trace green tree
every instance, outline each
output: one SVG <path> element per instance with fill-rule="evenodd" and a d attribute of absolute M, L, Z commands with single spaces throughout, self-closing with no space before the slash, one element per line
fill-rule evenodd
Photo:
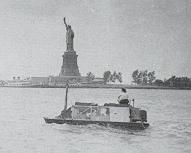
<path fill-rule="evenodd" d="M 174 87 L 181 87 L 182 88 L 187 87 L 191 87 L 191 79 L 187 77 L 180 77 L 172 76 L 172 77 L 166 80 L 165 80 L 164 84 L 165 86 Z"/>
<path fill-rule="evenodd" d="M 109 82 L 111 77 L 111 72 L 109 71 L 105 71 L 103 75 L 104 82 L 105 84 Z"/>
<path fill-rule="evenodd" d="M 175 86 L 175 82 L 176 76 L 171 76 L 169 79 L 165 80 L 164 85 L 165 83 L 165 87 L 166 86 L 174 87 Z"/>
<path fill-rule="evenodd" d="M 115 70 L 112 75 L 111 73 L 110 80 L 111 82 L 115 83 L 115 82 L 117 78 L 117 74 Z"/>
<path fill-rule="evenodd" d="M 149 72 L 147 76 L 148 76 L 148 80 L 149 84 L 152 84 L 155 79 L 156 79 L 155 75 L 155 71 L 151 71 L 153 72 Z"/>
<path fill-rule="evenodd" d="M 88 81 L 90 81 L 94 80 L 95 76 L 92 72 L 88 72 L 87 75 Z"/>
<path fill-rule="evenodd" d="M 154 82 L 154 85 L 159 86 L 163 86 L 164 84 L 164 82 L 162 80 L 158 79 L 157 78 Z"/>
<path fill-rule="evenodd" d="M 138 73 L 137 84 L 142 84 L 143 82 L 143 71 L 141 71 Z"/>
<path fill-rule="evenodd" d="M 139 70 L 138 69 L 136 70 L 132 73 L 133 82 L 138 84 L 138 80 Z"/>
<path fill-rule="evenodd" d="M 148 80 L 148 72 L 149 71 L 146 70 L 142 71 L 142 82 L 143 84 L 147 84 Z"/>
<path fill-rule="evenodd" d="M 117 75 L 117 79 L 121 84 L 122 82 L 122 73 L 120 71 Z"/>

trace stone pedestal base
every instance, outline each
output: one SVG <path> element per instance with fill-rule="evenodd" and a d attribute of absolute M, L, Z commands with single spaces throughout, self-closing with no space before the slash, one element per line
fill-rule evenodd
<path fill-rule="evenodd" d="M 77 58 L 78 56 L 75 51 L 66 51 L 62 57 L 63 57 L 63 63 L 61 69 L 61 71 L 59 75 L 60 77 L 67 76 L 80 76 L 80 75 L 77 63 Z"/>

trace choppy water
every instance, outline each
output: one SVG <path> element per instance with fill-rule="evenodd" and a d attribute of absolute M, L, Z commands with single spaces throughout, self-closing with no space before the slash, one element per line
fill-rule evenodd
<path fill-rule="evenodd" d="M 169 90 L 138 90 L 134 89 L 128 90 L 130 96 L 136 99 L 135 105 L 145 109 L 148 111 L 148 120 L 151 126 L 147 129 L 143 131 L 132 131 L 107 128 L 94 125 L 82 126 L 67 125 L 45 124 L 43 120 L 43 116 L 54 116 L 59 114 L 64 105 L 65 89 L 40 89 L 8 88 L 0 88 L 0 153 L 79 153 L 77 152 L 84 153 L 135 153 L 187 153 L 191 152 L 191 91 Z M 114 102 L 120 91 L 116 89 L 69 89 L 69 105 L 73 105 L 75 101 L 90 102 L 95 102 L 101 104 L 108 102 Z"/>

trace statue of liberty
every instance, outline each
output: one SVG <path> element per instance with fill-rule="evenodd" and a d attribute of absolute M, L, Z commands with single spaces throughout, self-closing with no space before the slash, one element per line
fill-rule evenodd
<path fill-rule="evenodd" d="M 66 35 L 66 39 L 67 51 L 74 51 L 73 47 L 73 43 L 74 33 L 71 27 L 71 25 L 67 25 L 66 21 L 65 20 L 65 16 L 63 20 L 64 20 L 64 23 L 66 27 L 66 32 L 67 30 Z"/>

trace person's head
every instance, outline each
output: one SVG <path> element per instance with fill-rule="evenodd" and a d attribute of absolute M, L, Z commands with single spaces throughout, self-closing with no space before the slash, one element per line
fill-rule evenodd
<path fill-rule="evenodd" d="M 68 28 L 71 29 L 71 25 L 68 25 Z"/>
<path fill-rule="evenodd" d="M 125 93 L 126 93 L 126 89 L 124 88 L 122 88 L 121 91 Z"/>

